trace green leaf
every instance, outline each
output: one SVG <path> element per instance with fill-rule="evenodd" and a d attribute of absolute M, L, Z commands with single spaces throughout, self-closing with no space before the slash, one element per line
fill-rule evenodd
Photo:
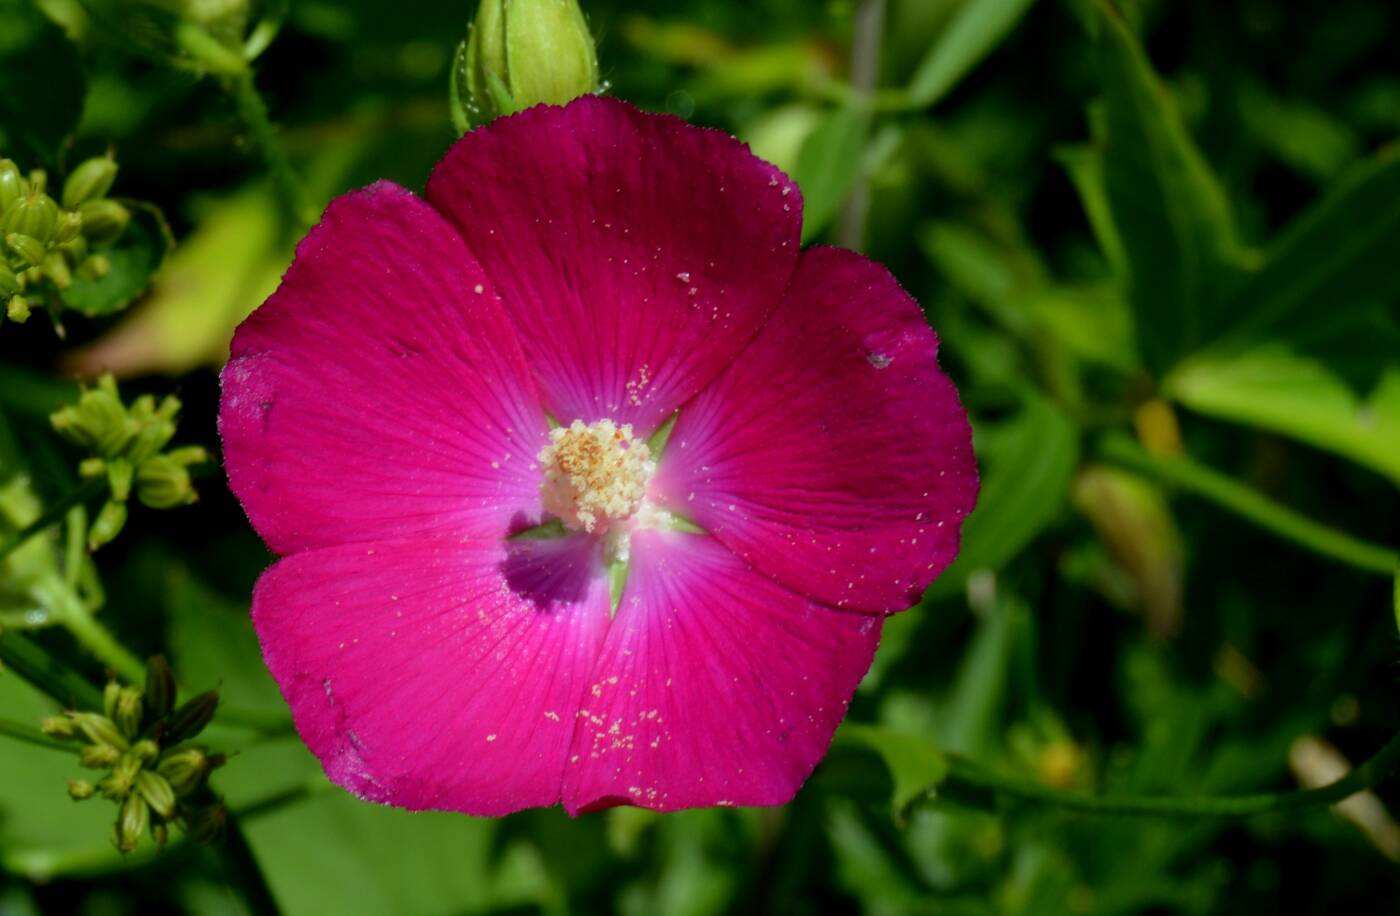
<path fill-rule="evenodd" d="M 1272 431 L 1347 457 L 1400 483 L 1400 367 L 1393 365 L 1385 371 L 1369 397 L 1358 396 L 1347 383 L 1319 360 L 1300 355 L 1283 343 L 1271 343 L 1234 355 L 1201 355 L 1180 366 L 1163 384 L 1168 396 L 1199 413 Z"/>
<path fill-rule="evenodd" d="M 996 427 L 975 427 L 975 441 L 983 474 L 978 504 L 964 524 L 962 546 L 958 560 L 936 581 L 929 594 L 939 598 L 960 589 L 971 574 L 980 570 L 997 570 L 1017 556 L 1035 537 L 1057 517 L 1066 503 L 1071 479 L 1079 457 L 1079 435 L 1073 423 L 1048 401 L 1031 394 L 1017 417 Z"/>
<path fill-rule="evenodd" d="M 0 0 L 0 149 L 17 145 L 25 149 L 43 165 L 52 167 L 57 163 L 59 148 L 67 136 L 73 132 L 81 115 L 85 89 L 77 50 L 59 29 L 42 16 L 31 3 Z"/>
<path fill-rule="evenodd" d="M 269 713 L 285 713 L 287 707 L 265 666 L 245 603 L 232 601 L 200 582 L 178 557 L 162 554 L 151 559 L 165 579 L 160 592 L 166 597 L 167 641 L 175 668 L 188 689 L 201 690 L 218 686 L 222 705 Z"/>
<path fill-rule="evenodd" d="M 99 250 L 110 260 L 110 269 L 102 278 L 92 280 L 78 278 L 59 296 L 65 306 L 90 317 L 109 315 L 125 308 L 146 291 L 171 245 L 170 232 L 159 210 L 151 206 L 129 201 L 123 201 L 132 211 L 132 219 L 126 231 L 113 247 Z"/>
<path fill-rule="evenodd" d="M 875 752 L 887 768 L 893 784 L 891 803 L 896 820 L 900 820 L 912 803 L 937 788 L 948 773 L 948 763 L 942 752 L 922 738 L 881 727 L 848 722 L 841 727 L 835 739 L 836 746 L 861 748 Z"/>
<path fill-rule="evenodd" d="M 805 244 L 819 235 L 835 216 L 863 166 L 863 153 L 870 125 L 868 115 L 853 108 L 844 108 L 829 112 L 802 143 L 793 177 L 802 190 L 804 211 L 802 240 Z"/>
<path fill-rule="evenodd" d="M 929 106 L 945 96 L 954 86 L 1001 42 L 1031 6 L 1035 0 L 966 0 L 919 64 L 908 86 L 908 93 L 913 104 L 920 107 Z"/>
<path fill-rule="evenodd" d="M 241 822 L 255 857 L 281 909 L 290 916 L 331 913 L 351 916 L 401 912 L 439 916 L 488 910 L 492 896 L 490 857 L 497 823 L 443 812 L 412 812 L 365 803 L 338 789 L 330 789 L 308 799 Z M 234 808 L 248 805 L 294 783 L 318 778 L 320 766 L 298 741 L 291 740 L 247 748 L 216 774 L 216 782 Z"/>
<path fill-rule="evenodd" d="M 46 749 L 0 737 L 0 780 L 6 788 L 0 795 L 0 863 L 6 871 L 15 872 L 35 880 L 43 880 L 56 865 L 70 855 L 108 844 L 115 810 L 102 799 L 79 804 L 70 801 L 66 791 L 66 779 L 88 776 L 71 753 Z M 58 710 L 57 704 L 43 697 L 13 674 L 0 675 L 0 708 L 9 719 L 35 723 Z"/>
<path fill-rule="evenodd" d="M 1353 169 L 1320 201 L 1298 218 L 1268 247 L 1262 267 L 1245 282 L 1231 300 L 1232 338 L 1255 338 L 1290 328 L 1311 313 L 1333 314 L 1339 306 L 1393 300 L 1400 292 L 1400 228 L 1400 147 L 1392 146 Z"/>
<path fill-rule="evenodd" d="M 1397 630 L 1400 630 L 1400 569 L 1397 569 L 1394 579 L 1393 596 L 1393 606 Z"/>
<path fill-rule="evenodd" d="M 1107 194 L 1103 151 L 1096 146 L 1059 147 L 1055 152 L 1055 157 L 1066 171 L 1075 187 L 1094 235 L 1110 265 L 1120 275 L 1126 273 L 1127 262 L 1122 239 L 1115 224 Z"/>
<path fill-rule="evenodd" d="M 1104 98 L 1105 183 L 1113 221 L 1121 235 L 1138 346 L 1148 368 L 1160 374 L 1201 342 L 1208 322 L 1214 321 L 1221 288 L 1229 284 L 1239 258 L 1230 209 L 1222 189 L 1194 144 L 1170 95 L 1152 69 L 1136 38 L 1117 14 L 1105 7 L 1098 39 L 1098 67 Z"/>

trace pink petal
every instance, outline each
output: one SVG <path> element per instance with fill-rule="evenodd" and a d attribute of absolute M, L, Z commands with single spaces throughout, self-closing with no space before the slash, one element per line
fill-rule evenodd
<path fill-rule="evenodd" d="M 776 304 L 793 271 L 798 251 L 802 207 L 795 185 L 776 168 L 755 158 L 742 143 L 721 132 L 693 127 L 673 117 L 646 114 L 622 102 L 587 95 L 563 108 L 540 106 L 466 134 L 439 164 L 428 183 L 427 198 L 456 225 L 499 289 L 552 414 L 563 423 L 607 417 L 634 424 L 645 435 L 720 372 L 744 346 Z"/>
<path fill-rule="evenodd" d="M 806 251 L 786 297 L 760 335 L 724 375 L 682 410 L 653 485 L 661 499 L 697 522 L 753 566 L 799 592 L 836 605 L 871 612 L 898 611 L 917 601 L 926 587 L 957 553 L 960 525 L 975 503 L 977 480 L 969 424 L 951 383 L 936 366 L 937 341 L 916 304 L 883 267 L 851 252 L 827 248 Z"/>
<path fill-rule="evenodd" d="M 712 538 L 680 533 L 643 532 L 634 536 L 631 570 L 624 597 L 584 697 L 565 778 L 563 800 L 571 814 L 622 803 L 663 810 L 712 805 L 774 805 L 788 802 L 825 752 L 858 683 L 868 669 L 879 638 L 881 619 L 816 604 L 752 570 Z"/>
<path fill-rule="evenodd" d="M 223 380 L 220 426 L 230 484 L 264 540 L 277 552 L 433 531 L 491 537 L 540 515 L 534 458 L 547 436 L 547 426 L 517 342 L 486 277 L 453 229 L 427 204 L 396 185 L 380 183 L 334 200 L 319 225 L 304 239 L 278 291 L 237 330 Z"/>
<path fill-rule="evenodd" d="M 609 622 L 608 593 L 595 544 L 584 538 L 465 544 L 453 539 L 425 539 L 314 549 L 281 560 L 257 583 L 252 614 L 267 663 L 290 704 L 299 733 L 335 782 L 366 799 L 414 809 L 447 809 L 487 816 L 556 803 L 578 707 Z"/>

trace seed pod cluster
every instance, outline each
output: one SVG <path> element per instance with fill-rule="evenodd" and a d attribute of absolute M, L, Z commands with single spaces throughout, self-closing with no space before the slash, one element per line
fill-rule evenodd
<path fill-rule="evenodd" d="M 117 165 L 108 155 L 85 160 L 68 175 L 56 200 L 49 192 L 47 174 L 40 169 L 24 174 L 13 160 L 0 158 L 0 299 L 6 316 L 14 322 L 24 322 L 36 307 L 50 306 L 75 278 L 98 279 L 110 272 L 111 261 L 100 249 L 120 239 L 132 217 L 126 206 L 107 197 L 117 174 Z"/>
<path fill-rule="evenodd" d="M 197 841 L 210 840 L 225 817 L 222 803 L 207 785 L 210 773 L 225 762 L 223 757 L 192 741 L 212 720 L 218 705 L 218 693 L 209 690 L 178 705 L 174 674 L 162 656 L 149 659 L 144 689 L 111 681 L 104 691 L 102 712 L 71 710 L 43 720 L 42 730 L 52 738 L 81 744 L 80 765 L 105 774 L 93 780 L 69 779 L 67 791 L 76 802 L 100 796 L 117 804 L 118 812 L 113 829 L 113 842 L 123 854 L 134 850 L 148 831 L 159 846 L 165 842 L 172 822 Z"/>

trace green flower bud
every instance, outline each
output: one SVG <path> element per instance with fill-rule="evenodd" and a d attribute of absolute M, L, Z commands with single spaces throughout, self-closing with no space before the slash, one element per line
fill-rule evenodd
<path fill-rule="evenodd" d="M 178 708 L 171 716 L 168 726 L 163 737 L 166 744 L 177 744 L 199 734 L 212 720 L 220 700 L 216 691 L 208 691 L 189 700 Z"/>
<path fill-rule="evenodd" d="M 105 685 L 103 695 L 103 704 L 104 714 L 110 719 L 115 720 L 116 716 L 117 706 L 120 696 L 122 687 L 118 681 L 112 680 Z"/>
<path fill-rule="evenodd" d="M 31 189 L 30 193 L 16 201 L 5 213 L 4 226 L 6 232 L 28 235 L 45 245 L 53 239 L 59 218 L 59 210 L 57 204 L 47 195 Z"/>
<path fill-rule="evenodd" d="M 106 797 L 114 799 L 123 798 L 129 794 L 134 786 L 137 776 L 142 770 L 141 761 L 130 753 L 122 755 L 112 769 L 111 773 L 98 783 L 98 788 Z"/>
<path fill-rule="evenodd" d="M 89 782 L 85 780 L 73 779 L 69 779 L 67 783 L 68 794 L 75 801 L 79 801 L 91 798 L 95 791 L 94 786 Z"/>
<path fill-rule="evenodd" d="M 63 408 L 51 415 L 50 420 L 55 431 L 76 444 L 108 457 L 115 456 L 124 451 L 138 430 L 137 426 L 129 417 L 119 397 L 114 380 L 111 376 L 103 376 L 95 387 L 84 390 L 76 404 Z"/>
<path fill-rule="evenodd" d="M 29 301 L 25 297 L 18 295 L 11 297 L 7 303 L 6 310 L 7 316 L 13 321 L 17 323 L 24 323 L 30 316 L 31 310 Z"/>
<path fill-rule="evenodd" d="M 78 210 L 82 223 L 82 233 L 91 242 L 96 245 L 106 244 L 116 240 L 125 231 L 130 219 L 130 213 L 127 208 L 113 200 L 103 199 L 86 202 Z"/>
<path fill-rule="evenodd" d="M 24 234 L 11 232 L 5 236 L 8 246 L 23 258 L 26 263 L 36 266 L 42 263 L 47 252 L 45 245 L 37 239 Z"/>
<path fill-rule="evenodd" d="M 79 266 L 78 273 L 83 279 L 94 280 L 101 279 L 109 273 L 111 268 L 111 260 L 101 254 L 94 254 L 83 259 Z"/>
<path fill-rule="evenodd" d="M 104 770 L 115 766 L 121 757 L 121 751 L 111 745 L 101 744 L 92 744 L 84 747 L 80 753 L 80 766 L 91 769 Z"/>
<path fill-rule="evenodd" d="M 163 822 L 152 825 L 151 830 L 152 838 L 158 847 L 164 847 L 168 840 L 168 828 Z"/>
<path fill-rule="evenodd" d="M 45 256 L 42 266 L 44 272 L 59 290 L 67 289 L 71 285 L 72 277 L 66 258 L 59 251 L 51 251 Z"/>
<path fill-rule="evenodd" d="M 88 549 L 94 551 L 114 539 L 124 526 L 128 513 L 125 503 L 108 501 L 103 506 L 89 530 L 88 537 Z"/>
<path fill-rule="evenodd" d="M 40 724 L 41 731 L 47 736 L 62 740 L 73 739 L 77 734 L 77 729 L 71 718 L 66 715 L 57 715 L 44 718 Z"/>
<path fill-rule="evenodd" d="M 30 193 L 37 194 L 42 194 L 46 192 L 47 186 L 47 173 L 41 169 L 34 169 L 29 173 L 28 180 L 28 185 Z"/>
<path fill-rule="evenodd" d="M 147 663 L 144 694 L 146 706 L 153 719 L 163 718 L 173 709 L 177 690 L 174 674 L 170 666 L 163 656 L 157 655 L 150 658 Z"/>
<path fill-rule="evenodd" d="M 159 745 L 154 741 L 150 739 L 141 739 L 132 745 L 131 753 L 144 764 L 156 759 L 160 753 Z"/>
<path fill-rule="evenodd" d="M 152 811 L 164 819 L 173 815 L 176 801 L 174 791 L 165 778 L 149 770 L 142 770 L 137 775 L 135 781 L 136 791 L 145 799 Z"/>
<path fill-rule="evenodd" d="M 106 716 L 88 712 L 74 712 L 69 715 L 75 725 L 92 744 L 109 746 L 124 751 L 130 746 L 114 722 Z"/>
<path fill-rule="evenodd" d="M 13 321 L 17 323 L 23 323 L 29 318 L 31 313 L 30 303 L 25 297 L 18 295 L 14 295 L 8 300 L 6 308 L 6 315 Z"/>
<path fill-rule="evenodd" d="M 146 420 L 140 427 L 127 452 L 130 461 L 139 464 L 154 456 L 169 443 L 177 430 L 173 421 L 162 418 Z"/>
<path fill-rule="evenodd" d="M 115 721 L 125 736 L 129 739 L 133 738 L 139 733 L 143 714 L 142 695 L 140 691 L 133 687 L 125 687 L 121 689 L 117 702 Z"/>
<path fill-rule="evenodd" d="M 6 213 L 13 204 L 28 193 L 28 187 L 15 163 L 8 159 L 0 159 L 0 213 Z"/>
<path fill-rule="evenodd" d="M 0 297 L 7 298 L 16 295 L 21 291 L 22 287 L 19 279 L 3 260 L 0 260 Z"/>
<path fill-rule="evenodd" d="M 66 211 L 60 214 L 54 236 L 54 245 L 65 245 L 81 237 L 82 221 L 81 217 L 77 212 Z"/>
<path fill-rule="evenodd" d="M 122 806 L 116 828 L 116 846 L 124 854 L 135 850 L 150 824 L 150 809 L 144 797 L 137 792 L 127 796 Z"/>
<path fill-rule="evenodd" d="M 142 463 L 136 474 L 136 490 L 138 499 L 145 505 L 157 509 L 165 509 L 193 503 L 197 497 L 187 468 L 167 455 L 156 455 Z"/>
<path fill-rule="evenodd" d="M 453 119 L 460 131 L 540 103 L 561 104 L 598 89 L 599 76 L 595 46 L 577 0 L 482 0 L 467 40 L 459 48 L 453 67 L 451 90 Z"/>
<path fill-rule="evenodd" d="M 211 767 L 209 759 L 203 751 L 196 747 L 182 747 L 167 752 L 157 764 L 156 771 L 167 780 L 177 795 L 183 797 L 192 793 L 200 787 Z"/>
<path fill-rule="evenodd" d="M 78 166 L 69 176 L 64 185 L 61 200 L 65 208 L 74 209 L 89 201 L 105 197 L 114 182 L 118 169 L 116 164 L 109 156 L 90 158 Z"/>
<path fill-rule="evenodd" d="M 105 463 L 110 492 L 112 500 L 125 501 L 129 496 L 135 472 L 131 462 L 122 458 L 115 458 Z"/>

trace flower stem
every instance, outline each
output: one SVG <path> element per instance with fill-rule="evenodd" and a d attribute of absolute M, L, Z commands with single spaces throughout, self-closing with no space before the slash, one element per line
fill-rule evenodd
<path fill-rule="evenodd" d="M 1108 795 L 1103 796 L 1055 788 L 1026 780 L 997 774 L 961 758 L 950 758 L 950 772 L 939 788 L 955 788 L 984 792 L 1091 814 L 1184 817 L 1240 817 L 1329 805 L 1376 786 L 1400 767 L 1400 733 L 1396 733 L 1378 753 L 1333 783 L 1316 788 L 1282 793 L 1264 793 L 1215 797 Z"/>
<path fill-rule="evenodd" d="M 1099 455 L 1113 463 L 1151 476 L 1163 482 L 1211 501 L 1262 528 L 1312 551 L 1366 571 L 1391 577 L 1400 565 L 1400 553 L 1391 548 L 1371 543 L 1312 520 L 1280 504 L 1242 483 L 1185 457 L 1167 457 L 1151 454 L 1125 437 L 1118 436 L 1105 439 L 1100 446 Z"/>
<path fill-rule="evenodd" d="M 87 608 L 76 602 L 65 609 L 59 620 L 79 644 L 124 680 L 134 684 L 142 684 L 145 676 L 145 666 L 139 658 L 119 643 L 109 630 L 100 623 Z"/>
<path fill-rule="evenodd" d="M 257 89 L 252 68 L 246 66 L 242 71 L 226 78 L 225 84 L 233 99 L 241 119 L 249 131 L 278 189 L 278 197 L 283 206 L 289 223 L 299 233 L 316 223 L 317 215 L 307 202 L 304 188 L 290 161 L 278 137 L 264 100 Z"/>
<path fill-rule="evenodd" d="M 855 17 L 851 56 L 851 85 L 856 95 L 866 102 L 873 97 L 877 86 L 886 8 L 886 0 L 862 0 Z M 869 207 L 869 175 L 866 169 L 861 167 L 843 209 L 838 230 L 838 240 L 842 246 L 859 251 L 863 246 Z"/>
<path fill-rule="evenodd" d="M 73 490 L 46 508 L 38 518 L 0 543 L 0 561 L 2 561 L 31 538 L 43 532 L 63 519 L 72 508 L 82 505 L 99 495 L 108 486 L 105 478 L 94 478 Z"/>
<path fill-rule="evenodd" d="M 65 743 L 49 737 L 40 730 L 26 723 L 0 718 L 0 734 L 26 743 L 46 748 L 74 753 L 78 751 L 77 746 Z"/>
<path fill-rule="evenodd" d="M 101 692 L 82 676 L 51 656 L 34 642 L 14 632 L 6 630 L 0 632 L 0 663 L 24 680 L 62 705 L 69 708 L 100 709 L 102 705 Z"/>

